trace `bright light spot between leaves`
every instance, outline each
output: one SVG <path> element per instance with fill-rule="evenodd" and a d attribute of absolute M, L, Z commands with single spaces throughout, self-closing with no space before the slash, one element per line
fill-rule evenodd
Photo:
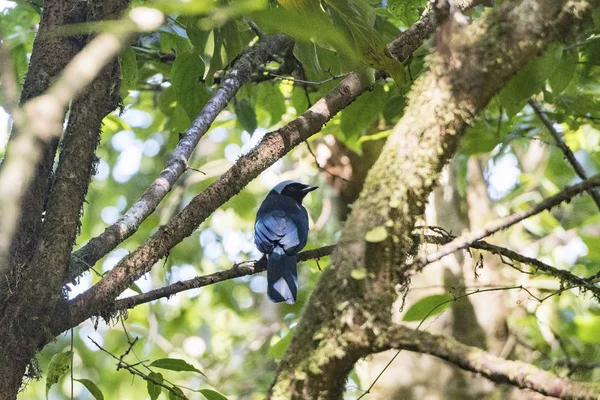
<path fill-rule="evenodd" d="M 491 198 L 495 200 L 499 199 L 507 195 L 515 186 L 518 183 L 521 172 L 518 166 L 518 161 L 514 155 L 509 153 L 490 160 L 488 163 L 486 176 L 489 184 L 489 193 Z"/>
<path fill-rule="evenodd" d="M 110 171 L 110 168 L 107 162 L 102 159 L 101 158 L 97 166 L 97 171 L 94 177 L 95 179 L 99 181 L 103 181 L 107 179 L 109 175 Z"/>
<path fill-rule="evenodd" d="M 127 181 L 138 172 L 141 164 L 142 154 L 141 146 L 136 146 L 129 147 L 120 153 L 115 166 L 113 170 L 113 177 L 116 182 L 122 183 Z"/>
<path fill-rule="evenodd" d="M 101 217 L 104 223 L 108 225 L 115 223 L 118 219 L 120 215 L 118 208 L 114 206 L 107 206 L 102 209 L 101 213 Z"/>
<path fill-rule="evenodd" d="M 151 125 L 152 121 L 152 116 L 147 112 L 131 108 L 129 108 L 123 113 L 121 117 L 129 126 L 134 127 L 146 128 Z"/>

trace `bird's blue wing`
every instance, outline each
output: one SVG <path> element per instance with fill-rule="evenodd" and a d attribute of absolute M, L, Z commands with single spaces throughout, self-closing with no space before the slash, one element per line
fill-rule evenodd
<path fill-rule="evenodd" d="M 288 254 L 294 254 L 301 243 L 299 236 L 298 227 L 294 221 L 282 210 L 274 210 L 261 216 L 256 222 L 255 227 L 255 243 L 258 249 L 263 253 L 268 254 L 272 253 L 274 245 L 279 245 Z"/>

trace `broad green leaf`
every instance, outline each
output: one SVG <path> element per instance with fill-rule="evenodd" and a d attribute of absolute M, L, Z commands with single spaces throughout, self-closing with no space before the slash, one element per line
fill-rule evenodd
<path fill-rule="evenodd" d="M 268 352 L 268 356 L 273 359 L 281 359 L 285 353 L 291 341 L 293 335 L 291 331 L 269 348 Z"/>
<path fill-rule="evenodd" d="M 523 108 L 529 98 L 540 91 L 543 87 L 546 81 L 556 68 L 560 61 L 562 54 L 562 45 L 555 44 L 550 46 L 546 52 L 541 56 L 533 60 L 519 72 L 499 94 L 499 100 L 509 116 L 513 116 Z"/>
<path fill-rule="evenodd" d="M 419 17 L 419 7 L 422 7 L 424 3 L 422 0 L 388 0 L 387 5 L 388 9 L 392 14 L 393 16 L 397 18 L 408 26 L 412 25 Z"/>
<path fill-rule="evenodd" d="M 237 118 L 242 128 L 251 134 L 253 134 L 256 129 L 258 125 L 257 123 L 255 111 L 253 106 L 248 99 L 242 99 L 242 100 L 234 102 L 234 107 Z"/>
<path fill-rule="evenodd" d="M 312 77 L 320 77 L 323 71 L 321 66 L 319 60 L 317 53 L 317 46 L 314 42 L 308 41 L 296 41 L 294 49 L 294 55 L 302 65 L 307 76 Z"/>
<path fill-rule="evenodd" d="M 200 391 L 204 396 L 207 400 L 229 400 L 225 396 L 218 392 L 214 390 L 208 389 L 201 389 Z"/>
<path fill-rule="evenodd" d="M 588 315 L 586 316 L 577 316 L 573 319 L 577 329 L 577 335 L 579 339 L 585 343 L 594 344 L 600 344 L 600 316 L 594 316 Z"/>
<path fill-rule="evenodd" d="M 200 374 L 206 376 L 202 372 L 192 365 L 181 359 L 169 358 L 164 358 L 153 361 L 149 366 L 153 367 L 175 371 L 187 371 L 200 373 Z"/>
<path fill-rule="evenodd" d="M 344 31 L 334 25 L 329 17 L 324 13 L 320 11 L 316 12 L 305 12 L 300 14 L 291 10 L 281 9 L 273 9 L 254 14 L 253 18 L 259 23 L 262 28 L 271 33 L 282 33 L 293 37 L 302 41 L 310 41 L 315 40 L 317 43 L 329 48 L 334 48 L 337 52 L 345 57 L 358 63 L 360 58 L 352 40 Z"/>
<path fill-rule="evenodd" d="M 561 61 L 549 78 L 549 84 L 555 94 L 559 94 L 565 90 L 572 79 L 576 70 L 578 59 L 578 52 L 566 50 L 562 54 Z"/>
<path fill-rule="evenodd" d="M 178 400 L 187 399 L 187 398 L 184 394 L 181 388 L 180 388 L 176 386 L 171 389 L 173 390 L 169 392 L 169 400 Z M 172 393 L 175 392 L 176 394 Z"/>
<path fill-rule="evenodd" d="M 367 232 L 365 236 L 365 240 L 368 242 L 375 243 L 384 241 L 388 236 L 388 232 L 384 226 L 379 226 L 375 228 L 374 228 Z"/>
<path fill-rule="evenodd" d="M 177 102 L 186 112 L 189 119 L 193 120 L 211 96 L 202 82 L 204 71 L 204 64 L 201 58 L 195 53 L 184 53 L 182 54 L 177 54 L 177 57 L 173 64 L 172 71 L 172 83 L 176 96 Z"/>
<path fill-rule="evenodd" d="M 122 52 L 119 59 L 120 61 L 120 69 L 122 80 L 121 79 L 120 93 L 122 98 L 125 99 L 128 95 L 130 90 L 135 89 L 137 85 L 138 71 L 136 57 L 134 50 L 130 47 L 126 47 Z"/>
<path fill-rule="evenodd" d="M 73 379 L 78 382 L 79 382 L 85 386 L 87 390 L 91 393 L 96 400 L 104 400 L 104 396 L 102 392 L 98 386 L 95 383 L 88 379 Z"/>
<path fill-rule="evenodd" d="M 66 351 L 61 353 L 56 354 L 52 357 L 48 367 L 48 370 L 46 380 L 46 398 L 48 398 L 49 391 L 53 385 L 57 383 L 61 376 L 68 372 L 70 368 L 71 358 L 73 353 L 70 351 Z"/>
<path fill-rule="evenodd" d="M 236 21 L 232 21 L 230 20 L 221 27 L 219 29 L 219 33 L 223 40 L 223 47 L 225 51 L 226 57 L 223 64 L 228 65 L 235 58 L 239 56 L 243 48 L 241 40 L 240 35 L 237 28 Z"/>
<path fill-rule="evenodd" d="M 454 297 L 451 293 L 445 293 L 443 294 L 433 295 L 425 297 L 419 300 L 408 309 L 403 318 L 403 321 L 421 321 L 432 316 L 439 314 L 446 310 L 451 304 Z"/>
<path fill-rule="evenodd" d="M 281 117 L 285 114 L 286 110 L 285 98 L 279 88 L 279 85 L 275 84 L 263 83 L 257 89 L 256 105 L 267 111 L 270 115 L 270 119 L 269 123 L 271 126 L 276 124 L 281 121 Z"/>
<path fill-rule="evenodd" d="M 373 90 L 365 93 L 343 111 L 341 117 L 341 127 L 345 140 L 351 142 L 357 142 L 362 132 L 374 121 L 381 111 L 389 96 L 389 92 L 385 92 L 382 85 L 376 85 Z M 350 143 L 345 143 L 351 147 Z"/>
<path fill-rule="evenodd" d="M 588 40 L 581 48 L 582 53 L 584 57 L 585 62 L 594 65 L 600 65 L 600 40 L 597 36 Z"/>
<path fill-rule="evenodd" d="M 162 384 L 163 382 L 163 376 L 159 373 L 152 372 L 148 374 L 149 378 L 154 380 L 147 380 L 147 390 L 151 400 L 156 400 L 160 395 L 163 387 L 153 382 L 155 381 Z"/>
<path fill-rule="evenodd" d="M 128 288 L 139 294 L 143 293 L 142 292 L 141 288 L 135 283 L 131 284 Z"/>

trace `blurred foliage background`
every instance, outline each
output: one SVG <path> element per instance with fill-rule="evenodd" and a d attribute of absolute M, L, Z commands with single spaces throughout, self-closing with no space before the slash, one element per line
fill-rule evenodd
<path fill-rule="evenodd" d="M 85 275 L 70 290 L 70 297 L 82 292 L 131 251 L 260 140 L 265 133 L 291 121 L 331 89 L 347 71 L 378 66 L 364 64 L 361 52 L 379 48 L 417 21 L 427 1 L 365 0 L 353 2 L 367 16 L 357 28 L 337 1 L 330 2 L 329 15 L 318 6 L 313 11 L 319 18 L 300 18 L 289 5 L 284 11 L 273 0 L 164 1 L 133 3 L 162 9 L 169 17 L 157 32 L 140 35 L 121 55 L 123 108 L 105 119 L 97 171 L 87 198 L 78 245 L 84 244 L 123 214 L 161 171 L 180 135 L 201 109 L 240 52 L 257 40 L 254 25 L 268 33 L 283 32 L 298 39 L 291 68 L 284 59 L 270 63 L 243 87 L 198 146 L 189 165 L 203 172 L 189 170 L 153 215 L 142 224 L 138 232 L 96 265 L 94 273 Z M 51 356 L 74 347 L 73 376 L 93 380 L 107 399 L 148 399 L 146 382 L 114 367 L 117 361 L 94 345 L 90 338 L 118 357 L 128 348 L 128 338 L 139 338 L 127 361 L 182 358 L 206 374 L 160 370 L 164 378 L 180 386 L 194 399 L 192 389 L 212 388 L 231 399 L 261 399 L 267 390 L 313 286 L 328 262 L 327 258 L 300 264 L 300 300 L 294 305 L 270 303 L 266 297 L 266 279 L 263 274 L 228 281 L 137 307 L 127 317 L 111 321 L 88 321 L 45 348 L 38 359 L 41 372 L 47 372 Z M 579 180 L 527 100 L 535 95 L 589 176 L 600 169 L 600 31 L 581 42 L 554 46 L 528 66 L 493 101 L 469 131 L 452 166 L 455 178 L 451 183 L 460 195 L 459 209 L 478 207 L 466 201 L 469 191 L 483 190 L 491 204 L 484 217 L 488 220 L 524 208 Z M 273 185 L 287 178 L 321 186 L 304 201 L 312 221 L 308 249 L 336 243 L 343 220 L 387 134 L 402 115 L 410 83 L 426 66 L 427 42 L 406 62 L 406 69 L 392 79 L 376 80 L 372 89 L 328 123 L 323 131 L 276 163 L 206 221 L 124 295 L 128 295 L 232 267 L 233 263 L 260 257 L 253 244 L 253 226 L 256 208 Z M 515 342 L 511 354 L 558 373 L 585 380 L 600 380 L 600 305 L 574 288 L 540 302 L 519 291 L 500 292 L 510 306 L 505 313 L 506 328 Z M 600 213 L 589 195 L 583 195 L 553 212 L 544 212 L 499 235 L 495 242 L 586 278 L 600 272 Z M 10 51 L 16 77 L 22 84 L 43 4 L 32 1 L 0 1 L 0 31 Z M 560 290 L 560 282 L 546 275 L 517 273 L 477 279 L 472 287 L 522 285 L 543 297 Z M 347 398 L 357 398 L 380 370 L 365 361 L 352 372 Z M 46 382 L 31 380 L 20 396 L 21 400 L 45 398 Z M 49 399 L 69 399 L 71 382 L 67 373 L 49 391 Z M 10 129 L 10 116 L 0 108 L 0 156 L 3 152 Z M 467 171 L 473 159 L 481 166 L 483 180 L 473 181 Z M 74 398 L 94 398 L 80 383 L 74 382 Z M 478 5 L 466 15 L 478 20 L 488 9 Z M 588 367 L 570 368 L 569 361 L 588 362 Z M 436 287 L 429 294 L 443 294 L 448 288 Z M 356 32 L 375 38 L 366 44 Z M 337 18 L 336 24 L 322 24 L 326 18 Z M 421 289 L 415 299 L 427 294 Z"/>

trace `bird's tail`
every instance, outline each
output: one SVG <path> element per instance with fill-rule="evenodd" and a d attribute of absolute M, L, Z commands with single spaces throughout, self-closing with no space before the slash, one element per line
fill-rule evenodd
<path fill-rule="evenodd" d="M 281 302 L 285 301 L 289 304 L 294 304 L 297 298 L 297 292 L 298 288 L 297 279 L 297 260 L 295 255 L 291 256 L 286 255 L 282 248 L 276 246 L 273 251 L 268 257 L 267 273 L 268 287 L 267 293 L 270 300 L 274 302 Z"/>

